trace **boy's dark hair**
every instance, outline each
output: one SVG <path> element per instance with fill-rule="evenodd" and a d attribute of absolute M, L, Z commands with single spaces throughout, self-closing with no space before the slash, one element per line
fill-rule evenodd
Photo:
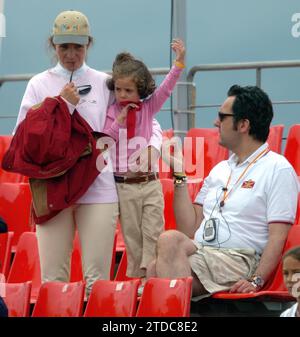
<path fill-rule="evenodd" d="M 273 109 L 272 104 L 267 94 L 263 90 L 256 86 L 248 86 L 242 87 L 237 85 L 233 85 L 228 92 L 228 96 L 235 96 L 232 108 L 234 116 L 234 127 L 237 128 L 238 121 L 245 119 L 249 120 L 250 124 L 250 129 L 249 134 L 255 139 L 264 143 L 268 139 L 270 125 L 273 117 Z"/>
<path fill-rule="evenodd" d="M 131 77 L 136 84 L 138 93 L 141 99 L 145 98 L 154 92 L 155 88 L 155 82 L 150 72 L 146 66 L 143 62 L 135 58 L 129 53 L 124 52 L 117 55 L 115 60 L 113 64 L 112 73 L 112 77 L 107 80 L 107 85 L 108 89 L 113 91 L 115 88 L 115 83 L 116 79 L 124 77 Z"/>
<path fill-rule="evenodd" d="M 284 259 L 288 257 L 292 257 L 299 261 L 300 261 L 300 246 L 295 246 L 297 247 L 294 247 L 290 249 L 284 254 L 282 259 L 284 260 Z"/>

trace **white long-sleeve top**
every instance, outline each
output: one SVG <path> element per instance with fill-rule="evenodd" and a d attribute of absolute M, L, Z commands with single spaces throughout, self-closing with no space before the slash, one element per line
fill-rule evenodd
<path fill-rule="evenodd" d="M 76 86 L 87 85 L 91 85 L 92 89 L 87 95 L 81 96 L 80 100 L 76 107 L 67 102 L 71 114 L 76 109 L 80 114 L 89 124 L 94 131 L 101 132 L 103 129 L 106 117 L 107 108 L 110 100 L 110 92 L 106 85 L 106 81 L 109 75 L 105 73 L 97 71 L 84 64 L 84 65 L 73 73 L 72 80 Z M 59 63 L 53 68 L 45 71 L 36 75 L 29 81 L 23 98 L 17 120 L 16 126 L 13 132 L 14 133 L 17 127 L 24 119 L 29 109 L 33 106 L 43 101 L 46 97 L 59 95 L 62 89 L 69 81 L 71 73 L 65 69 Z M 110 203 L 117 202 L 118 198 L 114 180 L 113 173 L 108 170 L 104 169 L 95 180 L 88 190 L 76 203 Z M 153 123 L 153 135 L 149 144 L 160 150 L 162 139 L 162 132 L 159 124 L 155 120 Z M 104 158 L 109 161 L 109 158 Z"/>

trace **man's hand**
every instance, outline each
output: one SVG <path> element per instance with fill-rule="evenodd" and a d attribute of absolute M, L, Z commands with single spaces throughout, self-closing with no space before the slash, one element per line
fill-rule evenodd
<path fill-rule="evenodd" d="M 70 103 L 75 106 L 77 105 L 80 99 L 77 89 L 73 82 L 69 83 L 68 83 L 65 85 L 60 93 L 60 96 Z"/>
<path fill-rule="evenodd" d="M 259 289 L 253 285 L 252 284 L 251 282 L 245 279 L 241 279 L 232 286 L 229 292 L 232 293 L 253 293 L 258 291 Z"/>

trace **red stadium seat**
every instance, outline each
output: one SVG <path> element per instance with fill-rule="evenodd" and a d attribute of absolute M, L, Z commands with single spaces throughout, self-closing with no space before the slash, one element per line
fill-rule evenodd
<path fill-rule="evenodd" d="M 184 158 L 185 162 L 186 174 L 193 179 L 202 179 L 206 177 L 214 166 L 221 161 L 228 159 L 228 150 L 223 147 L 219 145 L 219 132 L 217 128 L 191 128 L 187 133 L 185 142 L 184 147 Z"/>
<path fill-rule="evenodd" d="M 32 281 L 31 302 L 33 302 L 36 300 L 39 289 L 41 285 L 41 277 L 40 262 L 37 243 L 36 233 L 32 232 L 24 232 L 20 237 L 12 264 L 10 270 L 7 280 L 8 283 L 23 283 L 28 281 Z"/>
<path fill-rule="evenodd" d="M 116 244 L 116 252 L 119 253 L 124 251 L 125 249 L 125 244 L 121 228 L 121 225 L 119 221 L 117 222 L 116 235 L 117 239 Z"/>
<path fill-rule="evenodd" d="M 216 299 L 225 299 L 231 300 L 253 298 L 260 298 L 258 297 L 266 298 L 279 299 L 285 301 L 294 300 L 288 293 L 283 281 L 282 268 L 282 261 L 280 261 L 275 271 L 274 276 L 270 280 L 263 289 L 258 292 L 254 293 L 233 293 L 223 292 L 215 293 L 212 297 Z M 300 226 L 293 226 L 290 229 L 286 243 L 284 248 L 283 253 L 295 246 L 300 246 Z"/>
<path fill-rule="evenodd" d="M 8 309 L 9 314 L 7 315 L 10 317 L 28 317 L 30 309 L 30 300 L 31 282 L 27 282 L 23 283 L 8 283 L 0 284 L 2 290 L 2 294 L 1 294 Z"/>
<path fill-rule="evenodd" d="M 3 275 L 7 278 L 10 267 L 11 260 L 12 246 L 12 240 L 14 233 L 12 232 L 8 232 L 6 233 L 1 233 L 0 236 L 0 274 L 5 274 Z"/>
<path fill-rule="evenodd" d="M 77 230 L 73 241 L 73 249 L 71 257 L 70 279 L 70 282 L 76 282 L 84 280 L 83 275 L 82 269 L 81 250 L 80 242 Z"/>
<path fill-rule="evenodd" d="M 190 317 L 190 307 L 192 284 L 192 277 L 188 277 L 186 278 L 173 279 L 155 278 L 149 278 L 146 282 L 144 288 L 137 311 L 137 316 L 142 317 Z"/>
<path fill-rule="evenodd" d="M 174 191 L 174 184 L 173 179 L 160 179 L 160 181 L 162 185 L 162 189 L 164 197 L 164 212 L 165 226 L 165 230 L 174 229 L 178 228 L 177 227 L 176 222 L 173 205 Z M 196 196 L 202 187 L 203 182 L 201 179 L 200 181 L 196 180 L 194 181 L 193 179 L 189 181 L 187 185 L 191 200 L 193 202 Z"/>
<path fill-rule="evenodd" d="M 127 268 L 127 254 L 125 249 L 124 252 L 123 251 L 122 256 L 119 263 L 115 278 L 115 281 L 124 281 L 133 280 L 137 278 L 132 278 L 127 276 L 126 274 Z"/>
<path fill-rule="evenodd" d="M 280 124 L 281 125 L 275 125 L 270 127 L 270 132 L 267 141 L 269 145 L 270 150 L 271 150 L 280 154 L 281 154 L 282 148 L 282 140 L 284 128 L 284 125 Z"/>
<path fill-rule="evenodd" d="M 84 292 L 85 286 L 83 282 L 75 282 L 71 283 L 59 282 L 46 282 L 41 286 L 36 303 L 33 310 L 32 317 L 78 317 L 82 315 L 83 310 Z"/>
<path fill-rule="evenodd" d="M 164 199 L 164 212 L 165 226 L 165 230 L 174 229 L 176 229 L 176 222 L 174 212 L 173 204 L 174 190 L 174 186 L 173 179 L 160 179 L 161 185 L 162 183 L 162 188 Z"/>
<path fill-rule="evenodd" d="M 1 164 L 0 167 L 0 183 L 6 182 L 17 183 L 24 182 L 28 182 L 28 177 L 26 177 L 22 175 L 21 174 L 8 172 L 3 170 Z M 8 149 L 11 142 L 12 136 L 10 135 L 1 135 L 0 138 L 0 163 L 2 164 L 2 160 L 5 153 Z"/>
<path fill-rule="evenodd" d="M 14 232 L 13 243 L 13 251 L 15 251 L 16 246 L 18 242 L 20 235 L 24 232 L 32 230 L 30 223 L 31 195 L 30 188 L 28 183 L 12 183 L 6 182 L 0 184 L 0 213 L 2 218 L 4 219 L 8 226 L 8 230 Z"/>
<path fill-rule="evenodd" d="M 124 281 L 115 281 L 99 280 L 94 283 L 86 308 L 84 315 L 85 317 L 89 317 L 93 316 L 98 317 L 131 317 L 135 316 L 137 303 L 137 290 L 141 280 L 135 279 L 136 280 Z"/>
<path fill-rule="evenodd" d="M 168 178 L 172 178 L 172 170 L 169 166 L 168 164 L 163 161 L 162 157 L 160 157 L 159 162 L 159 178 L 161 179 Z M 163 130 L 163 140 L 166 139 L 171 139 L 174 135 L 174 131 L 173 129 L 169 129 L 167 130 Z"/>
<path fill-rule="evenodd" d="M 300 176 L 300 124 L 296 124 L 296 125 L 291 126 L 288 133 L 284 155 L 294 168 L 298 176 Z"/>

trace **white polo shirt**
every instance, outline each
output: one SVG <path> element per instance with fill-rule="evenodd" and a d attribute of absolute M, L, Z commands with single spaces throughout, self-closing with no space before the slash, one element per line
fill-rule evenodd
<path fill-rule="evenodd" d="M 267 242 L 269 229 L 268 224 L 278 222 L 282 223 L 293 224 L 296 212 L 299 187 L 297 175 L 288 161 L 282 156 L 271 151 L 264 153 L 268 146 L 266 142 L 242 163 L 237 166 L 237 157 L 234 153 L 227 161 L 222 161 L 212 169 L 201 190 L 196 197 L 194 202 L 203 205 L 204 220 L 195 234 L 195 240 L 205 245 L 227 248 L 253 248 L 257 253 L 261 254 Z M 204 222 L 211 218 L 215 218 L 217 233 L 216 238 L 212 241 L 208 242 L 203 239 Z M 227 186 L 227 196 L 224 206 L 220 208 L 220 203 L 223 199 L 225 191 L 221 190 Z M 255 163 L 249 165 L 261 152 L 263 154 Z M 227 182 L 231 174 L 229 183 Z"/>

